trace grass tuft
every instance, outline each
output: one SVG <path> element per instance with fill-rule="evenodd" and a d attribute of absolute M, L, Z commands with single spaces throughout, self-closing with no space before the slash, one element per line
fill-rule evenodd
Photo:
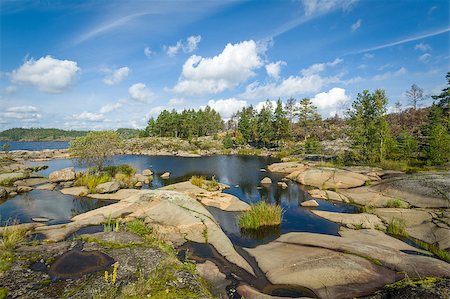
<path fill-rule="evenodd" d="M 408 206 L 408 204 L 402 200 L 400 199 L 391 199 L 387 201 L 385 205 L 386 208 L 407 208 Z"/>
<path fill-rule="evenodd" d="M 438 246 L 434 244 L 430 244 L 420 240 L 415 240 L 415 242 L 420 248 L 430 252 L 436 256 L 440 259 L 450 263 L 450 252 L 440 249 L 439 246 Z"/>
<path fill-rule="evenodd" d="M 15 256 L 13 250 L 18 244 L 25 240 L 26 235 L 26 231 L 22 228 L 18 228 L 14 226 L 5 226 L 2 231 L 0 235 L 0 278 L 5 271 L 9 270 L 14 260 Z"/>
<path fill-rule="evenodd" d="M 388 225 L 387 232 L 388 233 L 392 235 L 403 236 L 408 236 L 408 235 L 405 229 L 405 224 L 403 220 L 401 219 L 396 218 L 392 218 Z"/>
<path fill-rule="evenodd" d="M 276 226 L 280 225 L 282 217 L 282 208 L 277 205 L 270 205 L 263 201 L 259 202 L 261 203 L 251 205 L 251 209 L 241 214 L 239 218 L 239 224 L 240 228 L 245 229 L 257 229 L 261 227 L 268 226 Z"/>
<path fill-rule="evenodd" d="M 103 174 L 99 175 L 95 174 L 88 174 L 90 173 L 79 176 L 75 182 L 75 186 L 84 186 L 88 188 L 90 193 L 96 193 L 96 187 L 100 184 L 105 183 L 111 181 L 111 176 L 107 174 Z"/>
<path fill-rule="evenodd" d="M 370 206 L 364 206 L 361 208 L 361 212 L 363 213 L 374 214 L 375 210 L 375 207 L 368 205 Z"/>
<path fill-rule="evenodd" d="M 205 181 L 205 177 L 201 176 L 192 176 L 190 180 L 190 182 L 194 185 L 200 187 L 201 189 Z"/>

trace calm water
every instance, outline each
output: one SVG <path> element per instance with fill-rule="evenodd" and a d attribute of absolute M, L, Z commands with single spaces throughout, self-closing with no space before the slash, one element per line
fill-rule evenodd
<path fill-rule="evenodd" d="M 263 200 L 267 202 L 280 204 L 284 210 L 283 221 L 279 229 L 262 231 L 257 234 L 251 233 L 242 233 L 235 222 L 240 213 L 225 212 L 215 208 L 207 208 L 221 224 L 223 229 L 235 244 L 241 246 L 254 246 L 262 242 L 266 242 L 274 239 L 284 232 L 301 231 L 331 234 L 337 235 L 339 226 L 335 223 L 316 216 L 309 209 L 299 206 L 302 201 L 310 199 L 301 185 L 288 181 L 288 189 L 283 189 L 277 186 L 277 183 L 283 176 L 260 170 L 277 161 L 275 158 L 246 156 L 216 156 L 197 158 L 193 158 L 166 156 L 143 156 L 123 155 L 112 158 L 111 164 L 129 164 L 140 170 L 148 168 L 155 172 L 154 180 L 148 188 L 155 189 L 170 184 L 187 180 L 194 175 L 201 175 L 210 178 L 214 176 L 216 180 L 231 187 L 224 192 L 232 194 L 249 203 L 254 203 Z M 44 164 L 50 167 L 39 173 L 46 175 L 55 170 L 73 166 L 78 170 L 84 170 L 85 168 L 68 159 L 60 159 L 32 164 L 39 165 Z M 316 209 L 321 210 L 352 213 L 358 211 L 354 206 L 318 200 L 320 206 Z M 260 188 L 260 180 L 266 176 L 270 177 L 273 181 L 272 185 Z M 167 171 L 171 173 L 170 179 L 164 180 L 158 176 Z M 69 215 L 74 208 L 65 206 L 63 215 Z M 9 213 L 8 217 L 14 216 Z"/>
<path fill-rule="evenodd" d="M 0 151 L 5 143 L 7 143 L 11 146 L 9 150 L 13 151 L 14 150 L 30 150 L 34 151 L 48 149 L 64 149 L 68 148 L 68 142 L 62 141 L 7 141 L 0 141 Z"/>

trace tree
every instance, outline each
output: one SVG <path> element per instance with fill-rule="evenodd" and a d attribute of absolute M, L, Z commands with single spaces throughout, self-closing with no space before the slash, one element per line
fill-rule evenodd
<path fill-rule="evenodd" d="M 450 134 L 450 72 L 447 72 L 446 78 L 447 80 L 447 87 L 443 89 L 441 93 L 437 95 L 432 96 L 433 100 L 437 101 L 436 105 L 442 108 L 443 116 L 445 121 L 447 125 L 447 129 Z"/>
<path fill-rule="evenodd" d="M 272 114 L 273 108 L 272 104 L 268 99 L 265 104 L 262 108 L 260 112 L 258 113 L 256 121 L 257 125 L 257 140 L 263 143 L 265 147 L 270 144 L 274 138 L 274 131 L 272 126 L 273 122 L 273 112 Z"/>
<path fill-rule="evenodd" d="M 436 124 L 438 125 L 433 126 L 430 133 L 429 140 L 429 148 L 427 157 L 430 164 L 436 165 L 440 165 L 444 164 L 449 161 L 450 153 L 450 136 L 448 133 L 446 128 L 441 124 Z"/>
<path fill-rule="evenodd" d="M 239 119 L 238 120 L 238 125 L 237 127 L 243 136 L 243 137 L 247 143 L 254 140 L 255 134 L 255 112 L 253 108 L 254 107 L 250 105 L 249 107 L 244 107 L 238 114 Z"/>
<path fill-rule="evenodd" d="M 423 89 L 422 89 L 418 86 L 415 84 L 413 84 L 410 90 L 406 91 L 406 95 L 409 99 L 409 101 L 415 110 L 416 109 L 419 102 L 424 100 Z"/>
<path fill-rule="evenodd" d="M 94 166 L 99 170 L 103 169 L 108 159 L 119 151 L 122 147 L 122 140 L 116 132 L 110 131 L 100 131 L 98 132 L 90 132 L 85 136 L 76 138 L 74 141 L 70 142 L 69 151 L 71 157 L 75 158 L 79 163 L 84 164 L 90 167 Z"/>
<path fill-rule="evenodd" d="M 290 127 L 290 123 L 288 117 L 287 119 L 287 114 L 283 107 L 281 100 L 280 99 L 277 101 L 277 105 L 274 112 L 273 120 L 273 124 L 274 136 L 276 140 L 277 144 L 278 144 L 280 139 L 281 140 L 287 138 L 289 135 Z"/>
<path fill-rule="evenodd" d="M 285 109 L 287 113 L 287 117 L 289 120 L 290 125 L 292 125 L 294 120 L 295 114 L 296 105 L 297 101 L 296 99 L 291 97 L 287 100 L 285 105 Z"/>
<path fill-rule="evenodd" d="M 298 116 L 299 120 L 299 125 L 301 129 L 302 127 L 303 132 L 302 132 L 305 140 L 311 135 L 310 132 L 311 127 L 315 124 L 320 121 L 321 117 L 320 116 L 317 112 L 317 107 L 314 106 L 309 98 L 303 98 L 300 102 L 298 109 L 296 111 L 296 115 Z"/>
<path fill-rule="evenodd" d="M 400 101 L 398 99 L 395 104 L 395 112 L 397 113 L 401 113 L 402 111 L 402 105 Z"/>
<path fill-rule="evenodd" d="M 347 111 L 349 118 L 350 129 L 349 134 L 352 140 L 352 146 L 357 159 L 372 163 L 384 160 L 386 153 L 387 141 L 389 137 L 389 129 L 388 124 L 385 118 L 386 108 L 388 100 L 385 94 L 384 90 L 376 90 L 373 94 L 366 90 L 361 93 L 358 93 L 357 98 L 352 104 L 352 108 Z"/>

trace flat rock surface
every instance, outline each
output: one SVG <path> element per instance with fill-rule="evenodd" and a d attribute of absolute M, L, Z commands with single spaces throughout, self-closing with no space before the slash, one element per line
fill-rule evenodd
<path fill-rule="evenodd" d="M 349 199 L 344 195 L 330 190 L 326 190 L 315 189 L 311 190 L 308 190 L 309 195 L 314 198 L 337 201 L 341 202 L 345 202 L 348 203 Z M 354 189 L 349 189 L 352 190 Z"/>
<path fill-rule="evenodd" d="M 380 207 L 385 207 L 388 202 L 394 200 L 395 198 L 384 194 L 375 190 L 370 187 L 366 186 L 356 188 L 348 189 L 340 189 L 338 192 L 357 204 L 365 206 Z"/>
<path fill-rule="evenodd" d="M 17 186 L 26 186 L 31 187 L 42 184 L 47 183 L 48 183 L 48 179 L 46 178 L 27 178 L 29 179 L 25 179 L 14 182 L 14 185 Z"/>
<path fill-rule="evenodd" d="M 365 213 L 354 214 L 346 213 L 339 213 L 333 212 L 312 210 L 312 214 L 313 213 L 320 217 L 327 219 L 331 221 L 336 222 L 349 228 L 381 229 L 386 229 L 384 223 L 376 215 Z"/>
<path fill-rule="evenodd" d="M 86 187 L 82 186 L 78 186 L 80 187 L 73 187 L 61 189 L 60 192 L 67 195 L 79 196 L 83 196 L 87 195 L 89 191 Z"/>
<path fill-rule="evenodd" d="M 268 166 L 267 169 L 272 172 L 287 174 L 294 173 L 292 172 L 307 170 L 308 166 L 302 163 L 296 162 L 283 162 L 279 163 L 275 163 Z"/>
<path fill-rule="evenodd" d="M 114 193 L 101 194 L 95 193 L 97 194 L 88 194 L 87 197 L 94 198 L 94 199 L 113 200 L 122 200 L 126 198 L 130 197 L 140 192 L 140 190 L 132 189 L 121 189 Z"/>
<path fill-rule="evenodd" d="M 54 185 L 56 184 L 48 183 L 47 184 L 43 184 L 35 187 L 35 189 L 40 190 L 54 190 L 56 186 Z"/>
<path fill-rule="evenodd" d="M 370 178 L 362 174 L 334 168 L 319 167 L 317 168 L 310 168 L 304 171 L 297 174 L 295 178 L 290 177 L 301 184 L 306 185 L 314 186 L 321 189 L 327 189 L 342 188 L 344 189 L 358 187 L 364 185 L 366 181 L 370 181 Z"/>
<path fill-rule="evenodd" d="M 49 176 L 49 181 L 52 182 L 59 182 L 75 180 L 76 176 L 75 172 L 73 167 L 70 167 L 52 172 Z"/>
<path fill-rule="evenodd" d="M 4 173 L 0 174 L 0 185 L 26 178 L 27 175 L 25 173 L 19 172 L 13 172 L 9 173 Z"/>

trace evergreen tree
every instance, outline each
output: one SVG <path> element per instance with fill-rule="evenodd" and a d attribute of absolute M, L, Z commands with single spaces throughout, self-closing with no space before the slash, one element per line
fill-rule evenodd
<path fill-rule="evenodd" d="M 289 136 L 290 128 L 290 123 L 288 117 L 287 119 L 287 114 L 283 107 L 281 100 L 280 99 L 277 101 L 277 105 L 274 112 L 273 121 L 273 125 L 274 137 L 278 145 L 280 140 L 287 138 Z"/>
<path fill-rule="evenodd" d="M 320 115 L 317 112 L 317 107 L 314 106 L 309 98 L 303 98 L 300 102 L 298 109 L 296 109 L 296 115 L 299 119 L 299 125 L 302 130 L 302 134 L 305 140 L 311 135 L 310 132 L 312 127 L 320 121 L 321 119 Z"/>
<path fill-rule="evenodd" d="M 272 114 L 273 108 L 272 104 L 268 99 L 265 104 L 262 108 L 260 112 L 258 113 L 256 123 L 257 121 L 257 141 L 263 143 L 264 147 L 270 144 L 274 138 L 274 131 L 272 126 L 273 122 L 273 112 Z"/>
<path fill-rule="evenodd" d="M 296 106 L 297 101 L 296 99 L 291 97 L 287 100 L 285 105 L 285 109 L 287 113 L 287 118 L 289 119 L 290 125 L 292 125 L 294 121 Z"/>
<path fill-rule="evenodd" d="M 244 107 L 238 114 L 239 118 L 237 127 L 243 136 L 243 137 L 247 143 L 253 141 L 254 141 L 255 125 L 255 112 L 252 106 L 251 105 L 248 107 Z"/>

